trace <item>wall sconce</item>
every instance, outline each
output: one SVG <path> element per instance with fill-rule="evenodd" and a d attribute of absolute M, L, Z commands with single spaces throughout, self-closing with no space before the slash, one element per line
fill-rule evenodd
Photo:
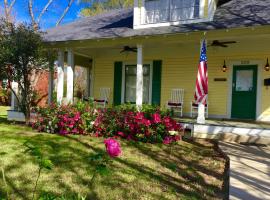
<path fill-rule="evenodd" d="M 265 71 L 269 71 L 270 69 L 270 67 L 269 62 L 267 57 L 267 62 L 265 66 Z"/>
<path fill-rule="evenodd" d="M 224 64 L 222 68 L 222 71 L 225 72 L 226 72 L 228 68 L 227 68 L 225 60 L 224 59 Z"/>

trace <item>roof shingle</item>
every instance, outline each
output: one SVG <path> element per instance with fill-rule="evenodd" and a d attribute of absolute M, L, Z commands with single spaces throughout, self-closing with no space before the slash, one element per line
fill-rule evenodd
<path fill-rule="evenodd" d="M 235 0 L 227 1 L 227 0 L 220 4 L 215 13 L 213 21 L 200 23 L 184 24 L 173 26 L 152 28 L 138 29 L 133 29 L 133 9 L 115 10 L 93 17 L 82 18 L 71 23 L 47 30 L 44 36 L 44 40 L 47 42 L 51 42 L 81 40 L 107 38 L 142 36 L 151 35 L 168 34 L 179 33 L 183 32 L 204 31 L 218 29 L 224 29 L 262 25 L 270 25 L 270 19 L 269 11 L 270 5 L 270 0 Z"/>

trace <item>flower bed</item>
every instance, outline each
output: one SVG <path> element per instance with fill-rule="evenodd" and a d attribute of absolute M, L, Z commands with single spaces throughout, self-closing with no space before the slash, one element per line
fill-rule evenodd
<path fill-rule="evenodd" d="M 93 134 L 97 137 L 109 137 L 124 138 L 130 140 L 146 142 L 170 144 L 181 139 L 180 133 L 183 131 L 182 126 L 169 116 L 169 113 L 162 111 L 158 108 L 150 106 L 144 106 L 141 111 L 137 111 L 135 106 L 123 106 L 105 109 L 93 109 L 90 105 L 79 103 L 76 105 L 60 106 L 52 105 L 46 108 L 40 108 L 36 109 L 37 116 L 31 126 L 39 131 L 63 134 Z"/>

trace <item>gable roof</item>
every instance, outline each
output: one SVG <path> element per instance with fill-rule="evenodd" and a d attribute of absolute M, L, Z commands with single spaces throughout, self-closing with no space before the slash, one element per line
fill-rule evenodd
<path fill-rule="evenodd" d="M 133 9 L 115 10 L 93 17 L 82 18 L 71 23 L 50 29 L 48 29 L 44 36 L 44 40 L 47 42 L 53 42 L 68 41 L 94 39 L 109 38 L 125 37 L 154 35 L 180 33 L 199 31 L 204 31 L 218 29 L 224 29 L 253 26 L 262 25 L 270 25 L 270 19 L 269 11 L 270 5 L 270 0 L 220 0 L 219 5 L 215 12 L 213 21 L 207 22 L 188 24 L 184 24 L 173 26 L 151 28 L 139 29 L 133 29 Z"/>

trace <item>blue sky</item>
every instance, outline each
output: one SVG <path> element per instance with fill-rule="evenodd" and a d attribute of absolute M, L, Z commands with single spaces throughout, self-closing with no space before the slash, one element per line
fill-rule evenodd
<path fill-rule="evenodd" d="M 52 27 L 54 27 L 56 22 L 59 18 L 63 11 L 66 7 L 68 3 L 68 0 L 54 0 L 54 1 L 51 5 L 46 13 L 42 17 L 40 25 L 43 30 Z M 16 20 L 20 22 L 30 22 L 30 19 L 28 11 L 28 0 L 17 0 L 14 6 L 13 12 L 13 16 L 14 14 Z M 87 4 L 80 4 L 79 5 L 78 0 L 75 0 L 71 8 L 62 22 L 62 24 L 70 22 L 76 20 L 79 16 L 79 11 Z M 33 0 L 34 13 L 38 13 L 36 15 L 36 18 L 44 6 L 47 2 L 47 0 Z M 3 6 L 3 0 L 0 0 L 0 6 Z M 4 11 L 2 10 L 2 8 L 0 12 Z M 9 0 L 10 3 L 11 0 Z"/>

